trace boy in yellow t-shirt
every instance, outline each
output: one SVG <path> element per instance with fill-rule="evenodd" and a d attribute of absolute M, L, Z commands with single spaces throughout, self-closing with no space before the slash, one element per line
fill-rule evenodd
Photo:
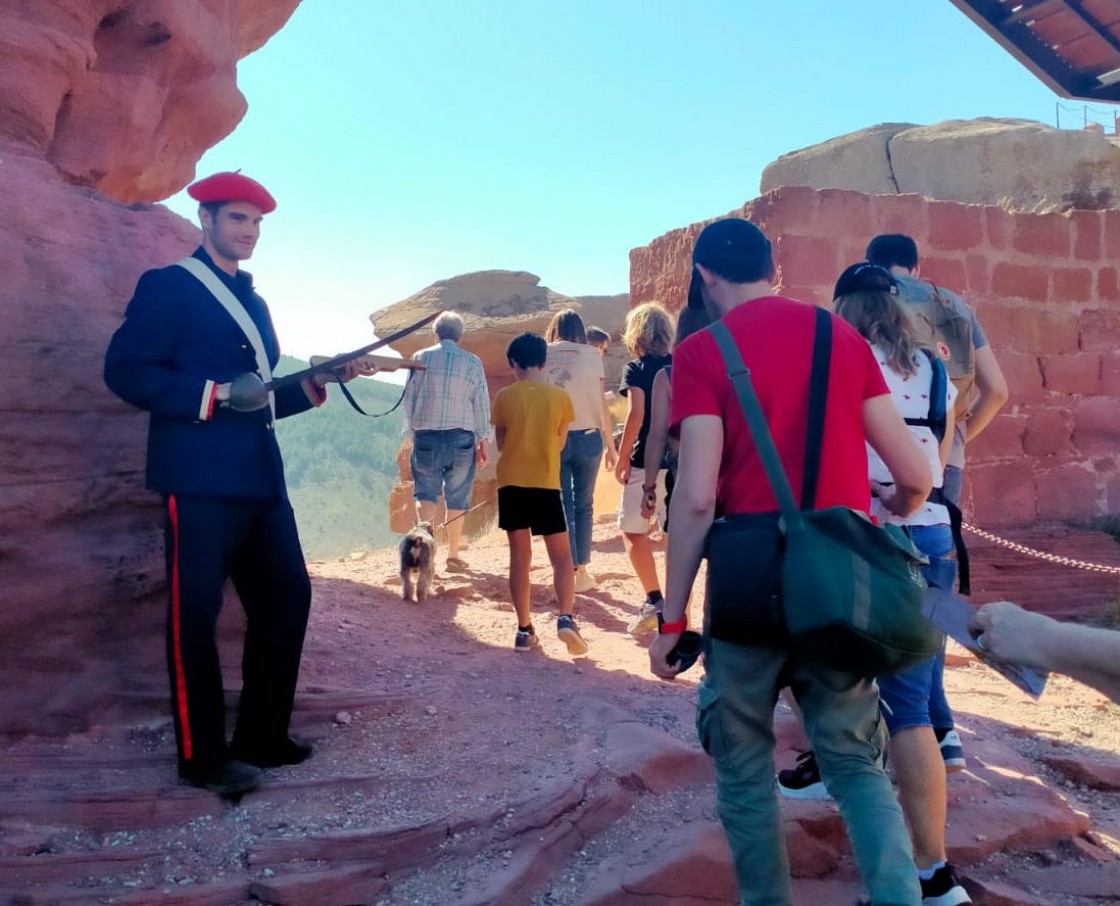
<path fill-rule="evenodd" d="M 574 569 L 560 491 L 560 455 L 575 411 L 567 393 L 541 379 L 547 353 L 546 341 L 538 335 L 526 332 L 512 341 L 507 350 L 507 358 L 516 375 L 516 383 L 499 391 L 493 401 L 491 418 L 500 455 L 497 464 L 499 527 L 507 532 L 510 546 L 509 585 L 518 621 L 514 649 L 526 653 L 540 644 L 531 621 L 530 597 L 531 535 L 542 535 L 553 570 L 553 581 L 560 612 L 557 622 L 557 634 L 574 657 L 587 653 L 588 648 L 574 621 Z"/>

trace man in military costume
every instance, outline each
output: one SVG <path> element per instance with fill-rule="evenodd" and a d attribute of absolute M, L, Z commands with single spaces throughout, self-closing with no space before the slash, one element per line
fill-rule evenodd
<path fill-rule="evenodd" d="M 287 491 L 273 421 L 320 405 L 326 398 L 324 383 L 370 372 L 363 364 L 352 364 L 339 372 L 315 375 L 263 394 L 280 354 L 268 308 L 238 264 L 252 256 L 263 219 L 277 204 L 261 184 L 238 173 L 218 173 L 191 185 L 187 192 L 198 201 L 203 242 L 193 255 L 171 266 L 144 272 L 107 351 L 104 376 L 108 387 L 124 400 L 150 413 L 147 459 L 147 486 L 163 495 L 167 513 L 166 551 L 169 585 L 167 652 L 180 774 L 188 783 L 226 795 L 238 795 L 260 784 L 262 768 L 299 763 L 312 754 L 310 745 L 290 739 L 289 727 L 311 597 L 310 584 Z M 240 704 L 232 743 L 227 746 L 222 679 L 215 634 L 226 578 L 231 578 L 247 616 Z M 251 405 L 239 404 L 238 387 L 246 380 L 256 385 L 258 400 Z"/>

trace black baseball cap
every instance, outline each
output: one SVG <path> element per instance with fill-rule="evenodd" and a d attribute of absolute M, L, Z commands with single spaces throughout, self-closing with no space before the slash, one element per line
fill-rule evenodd
<path fill-rule="evenodd" d="M 898 294 L 897 282 L 889 271 L 880 266 L 866 262 L 860 262 L 849 266 L 844 270 L 838 279 L 834 289 L 833 298 L 837 299 L 858 292 L 886 292 L 892 294 Z"/>
<path fill-rule="evenodd" d="M 707 225 L 696 239 L 692 256 L 693 265 L 700 264 L 710 271 L 732 283 L 748 283 L 771 279 L 774 271 L 771 243 L 759 228 L 743 218 L 726 218 Z M 702 280 L 698 271 L 693 267 L 687 305 L 692 308 L 704 308 L 701 294 Z"/>

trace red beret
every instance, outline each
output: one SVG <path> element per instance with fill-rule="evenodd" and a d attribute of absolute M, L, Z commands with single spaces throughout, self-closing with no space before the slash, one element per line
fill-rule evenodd
<path fill-rule="evenodd" d="M 219 172 L 189 185 L 187 191 L 190 196 L 201 203 L 221 203 L 239 201 L 249 202 L 260 208 L 263 214 L 271 213 L 277 206 L 275 199 L 263 186 L 254 180 L 237 172 Z"/>

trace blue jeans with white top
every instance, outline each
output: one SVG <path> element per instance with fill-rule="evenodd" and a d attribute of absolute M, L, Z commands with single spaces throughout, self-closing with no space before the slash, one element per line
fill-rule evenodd
<path fill-rule="evenodd" d="M 561 496 L 567 522 L 573 561 L 576 567 L 590 563 L 590 551 L 593 509 L 593 496 L 598 470 L 604 447 L 601 432 L 597 429 L 569 431 L 561 455 Z"/>

